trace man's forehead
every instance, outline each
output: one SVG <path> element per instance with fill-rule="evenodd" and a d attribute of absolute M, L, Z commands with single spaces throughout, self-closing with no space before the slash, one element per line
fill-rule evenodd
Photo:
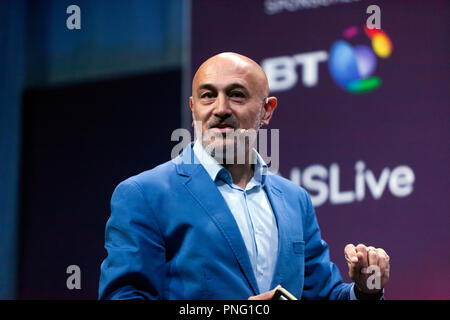
<path fill-rule="evenodd" d="M 198 71 L 196 77 L 197 81 L 196 85 L 200 85 L 203 83 L 216 83 L 218 84 L 226 82 L 236 82 L 246 84 L 254 81 L 251 70 L 247 64 L 236 65 L 227 61 L 216 61 L 218 62 L 208 64 L 201 67 Z"/>
<path fill-rule="evenodd" d="M 263 89 L 267 84 L 267 79 L 262 69 L 255 62 L 248 58 L 235 54 L 222 54 L 211 58 L 201 65 L 194 76 L 193 83 L 193 90 L 206 83 L 219 86 L 226 86 L 232 83 L 239 83 L 246 87 L 250 87 L 247 89 Z"/>

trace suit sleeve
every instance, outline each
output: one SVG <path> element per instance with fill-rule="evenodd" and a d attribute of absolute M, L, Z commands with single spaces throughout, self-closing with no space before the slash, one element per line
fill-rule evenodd
<path fill-rule="evenodd" d="M 164 240 L 154 214 L 148 205 L 139 186 L 135 181 L 128 179 L 118 185 L 112 196 L 111 203 L 111 215 L 106 225 L 105 236 L 105 247 L 107 255 L 100 268 L 99 299 L 129 300 L 134 299 L 161 299 L 164 287 L 165 269 L 165 251 Z"/>
<path fill-rule="evenodd" d="M 305 250 L 305 272 L 304 287 L 302 299 L 329 299 L 333 300 L 337 299 L 342 300 L 350 299 L 350 291 L 352 284 L 343 283 L 339 270 L 335 264 L 330 261 L 329 249 L 327 244 L 321 237 L 320 231 L 315 212 L 309 196 L 305 191 L 306 203 L 306 214 L 304 217 L 304 238 L 306 247 Z"/>

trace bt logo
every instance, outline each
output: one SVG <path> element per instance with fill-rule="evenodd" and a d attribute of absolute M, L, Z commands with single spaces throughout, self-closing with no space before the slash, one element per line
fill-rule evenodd
<path fill-rule="evenodd" d="M 381 85 L 381 78 L 371 76 L 375 70 L 377 61 L 375 54 L 381 58 L 385 58 L 389 57 L 392 51 L 392 45 L 388 36 L 380 29 L 370 29 L 365 26 L 364 30 L 367 36 L 371 39 L 372 49 L 366 45 L 356 45 L 352 47 L 349 43 L 343 40 L 336 41 L 331 47 L 329 59 L 329 69 L 332 77 L 336 83 L 346 90 L 352 93 L 362 93 L 372 91 Z M 357 35 L 359 28 L 352 26 L 344 31 L 344 38 L 350 39 Z"/>
<path fill-rule="evenodd" d="M 285 91 L 293 88 L 298 82 L 297 66 L 302 66 L 301 80 L 303 85 L 307 87 L 314 87 L 318 84 L 319 63 L 328 61 L 330 73 L 333 79 L 336 83 L 347 91 L 354 93 L 361 93 L 370 91 L 378 87 L 382 83 L 379 77 L 371 77 L 376 67 L 376 60 L 375 53 L 378 57 L 385 58 L 389 57 L 392 51 L 392 44 L 388 36 L 380 29 L 369 29 L 365 27 L 365 32 L 371 40 L 373 52 L 367 45 L 357 45 L 353 47 L 347 42 L 343 40 L 336 41 L 332 46 L 330 54 L 324 50 L 302 53 L 291 56 L 283 56 L 265 59 L 260 63 L 268 78 L 270 90 L 273 92 Z M 356 27 L 350 27 L 345 30 L 343 35 L 347 40 L 357 36 L 359 29 Z"/>

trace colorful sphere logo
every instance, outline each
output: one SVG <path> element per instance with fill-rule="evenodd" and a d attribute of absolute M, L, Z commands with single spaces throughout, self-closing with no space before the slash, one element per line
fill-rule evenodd
<path fill-rule="evenodd" d="M 336 41 L 332 46 L 330 51 L 329 68 L 332 77 L 336 83 L 346 90 L 352 93 L 363 93 L 371 91 L 377 88 L 381 85 L 381 79 L 378 77 L 371 76 L 376 68 L 377 62 L 376 55 L 381 58 L 388 58 L 392 52 L 393 46 L 388 36 L 380 29 L 370 29 L 364 27 L 365 33 L 371 41 L 372 48 L 366 45 L 358 45 L 352 46 L 347 41 L 341 40 Z M 359 30 L 355 25 L 346 29 L 343 34 L 344 38 L 350 39 L 357 35 Z"/>

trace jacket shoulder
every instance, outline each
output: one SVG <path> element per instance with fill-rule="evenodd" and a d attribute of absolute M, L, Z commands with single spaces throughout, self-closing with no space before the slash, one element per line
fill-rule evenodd
<path fill-rule="evenodd" d="M 173 161 L 168 161 L 153 168 L 142 172 L 126 179 L 119 183 L 116 189 L 120 187 L 119 186 L 132 184 L 136 185 L 144 194 L 151 190 L 154 194 L 159 190 L 166 190 L 170 187 L 171 181 L 176 175 L 176 167 Z"/>

